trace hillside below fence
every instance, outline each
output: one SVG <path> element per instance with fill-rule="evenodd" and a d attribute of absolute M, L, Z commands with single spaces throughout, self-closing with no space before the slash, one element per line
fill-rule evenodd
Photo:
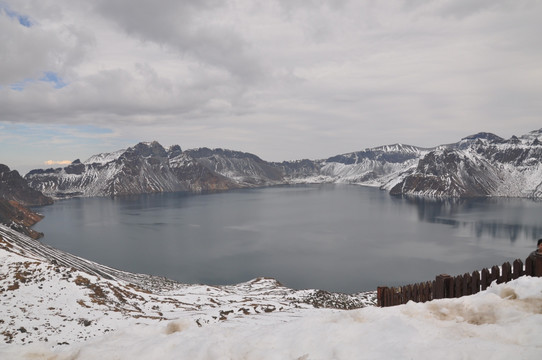
<path fill-rule="evenodd" d="M 524 264 L 521 260 L 517 259 L 511 264 L 507 261 L 500 267 L 495 265 L 489 269 L 485 268 L 480 271 L 476 271 L 452 277 L 446 274 L 437 275 L 434 281 L 430 281 L 398 287 L 378 287 L 377 292 L 377 304 L 381 307 L 385 307 L 404 304 L 409 301 L 420 302 L 430 301 L 434 299 L 451 298 L 456 298 L 468 295 L 476 294 L 480 291 L 487 289 L 492 282 L 503 283 L 516 279 L 524 275 L 542 277 L 542 256 L 527 257 Z"/>

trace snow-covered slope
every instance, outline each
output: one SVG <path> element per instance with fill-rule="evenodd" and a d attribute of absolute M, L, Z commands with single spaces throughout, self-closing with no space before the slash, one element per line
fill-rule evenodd
<path fill-rule="evenodd" d="M 352 296 L 322 293 L 313 290 L 297 291 L 283 287 L 275 280 L 262 278 L 231 286 L 183 285 L 160 278 L 121 272 L 54 250 L 0 225 L 0 359 L 252 359 L 476 359 L 481 357 L 491 359 L 538 359 L 542 348 L 539 338 L 542 330 L 542 278 L 523 277 L 506 284 L 492 285 L 487 291 L 457 299 L 443 299 L 422 304 L 414 303 L 388 308 L 366 307 L 347 311 L 321 307 L 326 303 L 354 308 L 373 303 L 374 293 Z"/>
<path fill-rule="evenodd" d="M 283 173 L 271 164 L 252 154 L 237 151 L 218 149 L 199 148 L 199 149 L 186 150 L 185 153 L 195 159 L 208 169 L 234 181 L 240 185 L 245 187 L 258 186 L 266 186 L 280 184 L 284 184 Z"/>
<path fill-rule="evenodd" d="M 0 343 L 17 344 L 41 343 L 48 346 L 79 343 L 121 328 L 129 327 L 135 324 L 150 324 L 165 326 L 172 320 L 183 319 L 184 323 L 202 326 L 222 321 L 247 317 L 265 320 L 267 314 L 275 314 L 279 318 L 292 318 L 304 311 L 319 308 L 352 309 L 374 304 L 375 300 L 374 292 L 346 295 L 314 290 L 294 290 L 284 287 L 275 279 L 259 278 L 237 285 L 225 286 L 185 285 L 160 277 L 124 272 L 83 259 L 50 247 L 23 235 L 0 224 Z M 4 359 L 2 349 L 0 345 L 0 358 Z"/>
<path fill-rule="evenodd" d="M 373 186 L 383 186 L 393 179 L 398 177 L 403 173 L 416 165 L 420 158 L 429 151 L 427 149 L 419 148 L 414 146 L 399 144 L 390 145 L 373 148 L 358 152 L 336 156 L 326 160 L 321 169 L 321 173 L 334 179 L 333 182 L 344 183 L 349 183 Z"/>
<path fill-rule="evenodd" d="M 458 143 L 440 147 L 426 154 L 419 162 L 415 170 L 405 177 L 391 189 L 391 194 L 446 197 L 481 197 L 489 196 L 542 198 L 542 130 L 536 130 L 519 138 L 515 137 L 505 140 L 490 133 L 482 133 L 465 138 Z"/>
<path fill-rule="evenodd" d="M 366 149 L 361 151 L 339 155 L 323 160 L 306 160 L 275 163 L 273 164 L 284 172 L 286 182 L 291 183 L 342 183 L 363 185 L 368 186 L 391 187 L 402 177 L 404 173 L 416 166 L 420 158 L 430 150 L 403 144 L 395 144 Z"/>

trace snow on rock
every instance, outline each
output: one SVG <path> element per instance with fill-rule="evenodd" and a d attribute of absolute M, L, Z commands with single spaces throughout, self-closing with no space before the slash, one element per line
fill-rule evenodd
<path fill-rule="evenodd" d="M 102 153 L 95 155 L 92 156 L 85 161 L 84 162 L 85 165 L 98 164 L 103 165 L 112 161 L 114 161 L 118 159 L 126 150 L 127 149 L 123 149 L 108 153 Z"/>
<path fill-rule="evenodd" d="M 487 133 L 480 133 L 463 139 L 458 143 L 439 147 L 428 153 L 420 159 L 415 170 L 394 185 L 390 192 L 395 195 L 404 195 L 446 197 L 519 197 L 540 198 L 542 194 L 542 143 L 539 139 L 542 131 L 538 130 L 518 138 L 514 136 L 510 140 L 505 140 L 495 135 Z"/>

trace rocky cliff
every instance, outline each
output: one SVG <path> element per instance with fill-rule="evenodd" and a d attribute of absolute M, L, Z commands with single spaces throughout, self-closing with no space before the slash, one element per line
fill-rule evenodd
<path fill-rule="evenodd" d="M 25 206 L 35 206 L 52 204 L 53 200 L 45 196 L 40 192 L 29 187 L 26 181 L 21 177 L 17 171 L 9 169 L 6 165 L 0 164 L 0 223 L 4 224 L 14 229 L 35 239 L 42 237 L 42 234 L 31 229 L 33 225 L 42 219 L 42 216 L 30 210 Z"/>
<path fill-rule="evenodd" d="M 7 200 L 12 200 L 26 206 L 38 206 L 52 204 L 53 200 L 49 197 L 45 196 L 40 192 L 30 187 L 24 178 L 15 170 L 10 170 L 8 166 L 0 164 L 0 198 Z"/>

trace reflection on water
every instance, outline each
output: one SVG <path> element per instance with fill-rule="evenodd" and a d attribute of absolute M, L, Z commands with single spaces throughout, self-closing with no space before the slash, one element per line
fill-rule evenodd
<path fill-rule="evenodd" d="M 393 197 L 378 189 L 348 185 L 300 185 L 235 191 L 202 195 L 190 195 L 179 193 L 112 198 L 96 198 L 64 200 L 38 210 L 46 216 L 35 228 L 45 234 L 43 242 L 82 257 L 124 270 L 165 276 L 186 283 L 229 284 L 246 281 L 259 276 L 273 277 L 292 288 L 317 288 L 333 291 L 352 292 L 375 289 L 379 285 L 398 285 L 430 280 L 439 273 L 460 274 L 525 257 L 534 249 L 537 238 L 542 237 L 542 203 L 518 199 L 433 200 Z"/>
<path fill-rule="evenodd" d="M 514 242 L 519 239 L 534 239 L 542 236 L 542 226 L 540 222 L 540 202 L 527 199 L 425 199 L 417 197 L 403 197 L 404 201 L 416 208 L 419 220 L 439 224 L 450 225 L 466 236 L 498 238 L 504 238 Z M 517 218 L 520 214 L 524 215 L 525 211 L 532 211 L 527 217 Z M 483 214 L 482 219 L 479 214 Z"/>

